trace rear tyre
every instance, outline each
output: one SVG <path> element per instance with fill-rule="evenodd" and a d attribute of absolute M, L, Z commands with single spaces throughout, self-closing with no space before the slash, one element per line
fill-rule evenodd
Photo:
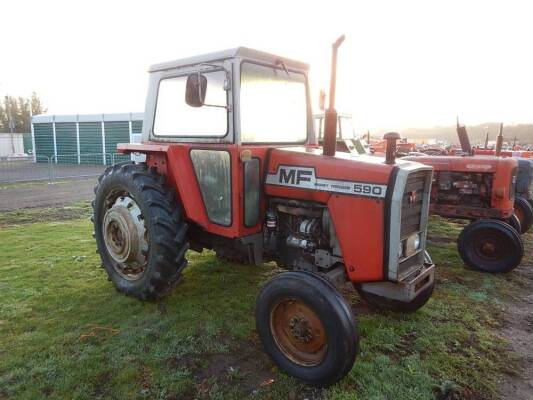
<path fill-rule="evenodd" d="M 319 276 L 303 272 L 285 272 L 276 276 L 267 283 L 258 296 L 255 313 L 257 330 L 265 351 L 279 368 L 288 374 L 312 385 L 321 387 L 336 383 L 350 371 L 354 363 L 358 349 L 359 338 L 356 321 L 347 302 L 327 280 Z"/>
<path fill-rule="evenodd" d="M 177 283 L 187 262 L 185 256 L 188 246 L 186 235 L 188 226 L 182 219 L 181 205 L 175 200 L 173 191 L 164 185 L 164 178 L 144 164 L 136 164 L 126 162 L 109 167 L 99 178 L 95 190 L 95 199 L 93 203 L 93 220 L 98 252 L 107 274 L 118 290 L 128 295 L 142 299 L 154 299 L 167 294 Z"/>
<path fill-rule="evenodd" d="M 520 236 L 516 230 L 506 223 L 498 220 L 478 220 L 466 226 L 460 234 L 458 240 L 458 252 L 465 264 L 471 268 L 481 271 L 486 272 L 498 273 L 511 271 L 519 265 L 524 253 L 523 243 Z"/>
<path fill-rule="evenodd" d="M 524 234 L 530 229 L 533 223 L 533 209 L 530 203 L 523 197 L 517 196 L 514 202 L 514 214 L 518 219 L 520 221 L 521 229 L 520 233 Z"/>
<path fill-rule="evenodd" d="M 389 311 L 405 313 L 412 313 L 417 311 L 427 303 L 431 296 L 434 288 L 434 284 L 432 284 L 420 292 L 419 295 L 410 302 L 405 302 L 391 299 L 368 292 L 362 289 L 360 285 L 354 285 L 359 294 L 371 307 L 385 311 Z"/>

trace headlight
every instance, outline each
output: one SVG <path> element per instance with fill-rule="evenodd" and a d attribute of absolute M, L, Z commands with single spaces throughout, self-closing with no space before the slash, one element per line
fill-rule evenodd
<path fill-rule="evenodd" d="M 414 233 L 407 238 L 405 248 L 406 248 L 405 252 L 407 257 L 411 256 L 419 250 L 421 244 L 421 240 L 420 233 Z"/>

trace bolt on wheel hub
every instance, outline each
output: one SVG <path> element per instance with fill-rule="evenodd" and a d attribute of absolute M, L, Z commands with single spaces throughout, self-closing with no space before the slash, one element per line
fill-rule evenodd
<path fill-rule="evenodd" d="M 106 211 L 103 221 L 103 234 L 107 251 L 111 257 L 116 263 L 115 270 L 124 277 L 128 279 L 139 279 L 143 272 L 147 261 L 147 257 L 148 245 L 146 231 L 141 211 L 135 201 L 130 197 L 125 196 L 117 198 L 113 205 Z"/>

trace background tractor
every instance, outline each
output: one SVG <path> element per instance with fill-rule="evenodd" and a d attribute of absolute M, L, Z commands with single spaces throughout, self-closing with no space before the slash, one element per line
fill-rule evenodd
<path fill-rule="evenodd" d="M 434 282 L 434 266 L 425 250 L 432 168 L 416 162 L 396 160 L 392 152 L 387 158 L 354 159 L 335 152 L 337 116 L 334 106 L 337 50 L 345 37 L 333 43 L 332 74 L 328 109 L 325 114 L 324 152 L 317 148 L 308 82 L 308 66 L 300 62 L 245 48 L 239 48 L 151 66 L 143 129 L 143 143 L 118 145 L 119 152 L 135 154 L 136 159 L 145 158 L 145 162 L 127 162 L 108 168 L 98 181 L 93 207 L 95 236 L 103 267 L 118 290 L 143 300 L 162 297 L 176 285 L 185 266 L 187 250 L 211 249 L 260 266 L 265 261 L 273 261 L 289 271 L 277 275 L 264 286 L 257 299 L 255 314 L 257 331 L 265 351 L 282 370 L 313 385 L 329 385 L 341 379 L 352 367 L 358 350 L 357 324 L 350 306 L 336 288 L 346 282 L 353 284 L 368 302 L 376 306 L 403 311 L 415 311 L 426 303 L 432 293 Z M 387 134 L 392 149 L 398 134 Z"/>
<path fill-rule="evenodd" d="M 457 127 L 459 135 L 464 137 L 465 146 L 463 150 L 475 155 L 492 155 L 504 157 L 514 157 L 518 162 L 518 167 L 517 178 L 515 188 L 515 197 L 514 206 L 515 214 L 520 222 L 521 229 L 520 232 L 523 233 L 527 232 L 533 224 L 533 160 L 522 157 L 526 154 L 524 152 L 506 151 L 502 151 L 503 135 L 503 124 L 500 125 L 500 131 L 497 140 L 495 149 L 488 149 L 486 144 L 484 149 L 475 147 L 470 149 L 470 144 L 465 126 L 460 126 L 458 123 Z M 485 143 L 488 142 L 488 135 Z"/>
<path fill-rule="evenodd" d="M 458 251 L 465 264 L 474 269 L 489 272 L 507 272 L 518 266 L 523 256 L 523 244 L 520 236 L 521 224 L 515 213 L 515 186 L 517 177 L 518 163 L 515 159 L 492 156 L 471 156 L 472 152 L 466 129 L 457 122 L 457 130 L 464 156 L 435 156 L 405 157 L 404 159 L 415 160 L 434 167 L 434 179 L 431 194 L 430 213 L 450 218 L 468 219 L 472 221 L 460 234 L 458 240 Z"/>
<path fill-rule="evenodd" d="M 356 137 L 352 122 L 352 115 L 344 113 L 339 113 L 338 115 L 337 128 L 336 151 L 351 153 L 353 155 L 362 155 L 370 153 L 369 146 L 363 137 Z M 318 142 L 319 146 L 323 146 L 324 140 L 325 117 L 323 113 L 314 115 L 316 132 L 318 133 Z"/>

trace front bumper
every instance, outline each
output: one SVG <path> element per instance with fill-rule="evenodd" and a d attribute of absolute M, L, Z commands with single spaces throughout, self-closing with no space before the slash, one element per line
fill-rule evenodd
<path fill-rule="evenodd" d="M 411 273 L 398 282 L 381 282 L 365 283 L 361 284 L 361 288 L 365 291 L 390 299 L 408 303 L 415 299 L 417 296 L 434 283 L 435 267 L 428 253 L 425 251 L 424 262 L 419 268 L 414 268 Z"/>

